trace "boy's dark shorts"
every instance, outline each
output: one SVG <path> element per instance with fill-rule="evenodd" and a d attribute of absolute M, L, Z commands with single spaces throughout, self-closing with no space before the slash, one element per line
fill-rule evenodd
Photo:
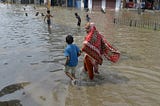
<path fill-rule="evenodd" d="M 79 22 L 78 21 L 77 26 L 80 26 L 81 24 L 81 22 Z"/>
<path fill-rule="evenodd" d="M 49 20 L 47 20 L 47 24 L 50 25 L 51 25 L 51 21 Z"/>

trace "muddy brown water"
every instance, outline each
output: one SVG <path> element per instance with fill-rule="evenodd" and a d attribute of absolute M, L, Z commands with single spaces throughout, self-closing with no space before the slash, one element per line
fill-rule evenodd
<path fill-rule="evenodd" d="M 160 106 L 160 35 L 159 31 L 125 26 L 123 25 L 117 25 L 113 24 L 113 18 L 121 14 L 112 11 L 108 11 L 104 14 L 100 12 L 94 12 L 88 13 L 92 20 L 96 25 L 99 32 L 105 36 L 109 42 L 121 52 L 121 59 L 116 63 L 112 63 L 106 60 L 104 62 L 100 67 L 100 74 L 95 76 L 94 81 L 80 81 L 78 86 L 72 86 L 69 79 L 63 73 L 64 68 L 63 64 L 65 60 L 63 55 L 63 51 L 66 45 L 65 40 L 65 36 L 68 34 L 73 34 L 75 42 L 80 48 L 82 46 L 82 42 L 85 36 L 84 28 L 82 27 L 86 24 L 85 18 L 86 12 L 80 10 L 69 8 L 63 8 L 57 7 L 51 8 L 51 14 L 53 14 L 52 22 L 51 35 L 48 31 L 46 23 L 43 21 L 44 17 L 40 15 L 47 10 L 42 6 L 36 6 L 36 10 L 32 4 L 27 6 L 21 5 L 0 4 L 0 46 L 0 106 L 67 106 L 139 106 Z M 83 65 L 83 53 L 79 59 L 79 63 L 76 74 L 79 79 L 83 78 L 85 76 L 80 73 Z M 77 21 L 74 16 L 74 12 L 78 12 L 83 20 L 81 28 L 77 28 L 76 23 Z M 154 16 L 154 12 L 146 12 L 144 13 L 150 16 Z M 127 11 L 127 15 L 133 15 L 131 11 Z M 36 16 L 37 10 L 41 13 L 37 16 Z M 138 18 L 139 15 L 134 15 Z M 25 13 L 27 13 L 27 17 Z"/>

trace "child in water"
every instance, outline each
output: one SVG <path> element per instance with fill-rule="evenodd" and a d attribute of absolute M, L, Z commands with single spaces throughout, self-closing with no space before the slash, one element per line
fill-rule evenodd
<path fill-rule="evenodd" d="M 75 15 L 77 19 L 78 20 L 77 25 L 78 26 L 80 27 L 81 25 L 81 19 L 79 15 L 77 14 L 79 13 L 75 13 Z"/>
<path fill-rule="evenodd" d="M 87 13 L 86 17 L 86 21 L 89 22 L 90 22 L 91 19 Z"/>
<path fill-rule="evenodd" d="M 66 41 L 67 45 L 64 51 L 64 55 L 66 58 L 65 65 L 64 63 L 65 67 L 65 74 L 72 80 L 72 84 L 75 85 L 76 81 L 75 73 L 76 71 L 76 67 L 78 64 L 78 58 L 81 54 L 81 52 L 79 48 L 76 44 L 72 44 L 73 42 L 74 41 L 72 36 L 70 35 L 69 34 L 66 38 Z"/>
<path fill-rule="evenodd" d="M 47 13 L 45 17 L 44 18 L 44 22 L 47 17 L 48 30 L 49 28 L 50 30 L 51 24 L 51 19 L 49 18 L 54 17 L 50 14 L 50 10 L 47 10 Z"/>

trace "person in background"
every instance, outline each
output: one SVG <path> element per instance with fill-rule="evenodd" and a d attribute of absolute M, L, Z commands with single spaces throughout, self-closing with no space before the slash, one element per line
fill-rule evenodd
<path fill-rule="evenodd" d="M 54 17 L 50 14 L 50 10 L 47 10 L 47 14 L 45 15 L 44 20 L 45 21 L 47 17 L 48 30 L 49 29 L 51 29 L 51 17 Z"/>
<path fill-rule="evenodd" d="M 87 13 L 86 17 L 86 21 L 89 22 L 90 22 L 91 19 Z"/>
<path fill-rule="evenodd" d="M 72 44 L 74 41 L 72 36 L 71 35 L 67 35 L 66 37 L 66 41 L 67 45 L 64 51 L 64 56 L 66 57 L 65 66 L 65 74 L 72 80 L 72 84 L 75 85 L 76 81 L 75 73 L 76 71 L 76 67 L 78 64 L 78 58 L 81 54 L 81 52 L 79 48 L 76 44 Z"/>
<path fill-rule="evenodd" d="M 79 13 L 75 13 L 75 15 L 77 19 L 78 20 L 77 25 L 78 26 L 80 27 L 81 25 L 81 17 L 77 14 Z"/>

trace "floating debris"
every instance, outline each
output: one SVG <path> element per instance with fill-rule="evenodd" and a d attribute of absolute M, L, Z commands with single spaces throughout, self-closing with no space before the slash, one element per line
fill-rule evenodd
<path fill-rule="evenodd" d="M 27 15 L 29 14 L 25 13 L 26 16 L 29 16 Z"/>
<path fill-rule="evenodd" d="M 46 99 L 46 98 L 42 96 L 40 96 L 40 100 L 41 98 L 44 102 Z"/>
<path fill-rule="evenodd" d="M 30 65 L 36 65 L 40 63 L 38 63 L 30 63 Z"/>
<path fill-rule="evenodd" d="M 50 71 L 48 72 L 53 72 L 62 71 L 64 69 L 55 69 L 57 70 Z"/>
<path fill-rule="evenodd" d="M 38 13 L 37 11 L 35 16 L 38 16 L 39 15 L 39 11 Z"/>
<path fill-rule="evenodd" d="M 45 16 L 42 12 L 41 15 L 41 16 Z"/>
<path fill-rule="evenodd" d="M 57 61 L 55 61 L 40 61 L 43 63 L 53 63 Z"/>

